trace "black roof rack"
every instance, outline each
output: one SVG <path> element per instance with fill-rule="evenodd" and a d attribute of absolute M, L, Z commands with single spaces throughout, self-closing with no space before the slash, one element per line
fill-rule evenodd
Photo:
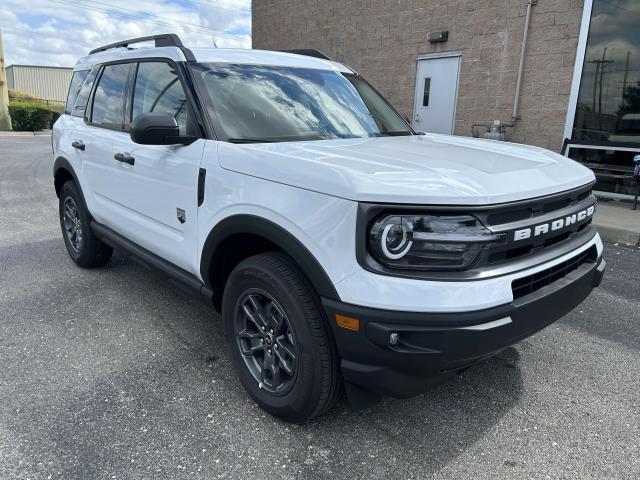
<path fill-rule="evenodd" d="M 321 51 L 314 49 L 289 49 L 285 50 L 277 50 L 284 53 L 289 53 L 307 56 L 328 60 L 332 61 L 332 59 Z"/>
<path fill-rule="evenodd" d="M 175 34 L 161 34 L 136 38 L 113 43 L 91 50 L 89 55 L 115 48 L 125 48 L 132 44 L 150 41 L 155 41 L 155 47 L 164 47 L 173 46 L 182 48 L 184 47 L 179 37 Z"/>

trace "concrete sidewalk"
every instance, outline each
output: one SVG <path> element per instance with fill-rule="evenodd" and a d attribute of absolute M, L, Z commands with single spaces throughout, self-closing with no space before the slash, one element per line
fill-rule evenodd
<path fill-rule="evenodd" d="M 599 201 L 598 208 L 593 222 L 604 240 L 636 246 L 640 246 L 640 206 L 638 210 L 631 210 L 632 204 L 624 202 L 612 201 L 614 200 L 607 201 L 601 198 Z"/>

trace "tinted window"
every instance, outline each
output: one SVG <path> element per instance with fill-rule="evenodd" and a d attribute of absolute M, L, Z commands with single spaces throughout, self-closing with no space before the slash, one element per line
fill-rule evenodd
<path fill-rule="evenodd" d="M 640 61 L 640 3 L 636 0 L 594 0 L 592 10 L 573 132 L 573 138 L 584 141 L 629 143 L 640 144 Z M 634 166 L 630 161 L 627 166 L 631 170 Z"/>
<path fill-rule="evenodd" d="M 283 141 L 367 137 L 390 135 L 412 135 L 411 131 L 403 120 L 376 91 L 359 76 L 327 70 L 275 66 L 203 64 L 194 66 L 195 71 L 201 76 L 213 106 L 211 114 L 217 123 L 221 132 L 231 141 Z"/>
<path fill-rule="evenodd" d="M 94 96 L 91 121 L 96 124 L 106 128 L 114 128 L 119 129 L 123 127 L 125 94 L 131 64 L 117 64 L 115 65 L 107 65 L 104 69 L 97 86 Z"/>
<path fill-rule="evenodd" d="M 132 119 L 141 113 L 154 112 L 165 112 L 171 114 L 177 120 L 182 135 L 186 134 L 188 109 L 186 96 L 176 71 L 170 64 L 158 62 L 145 62 L 139 64 L 133 99 Z"/>
<path fill-rule="evenodd" d="M 83 70 L 74 72 L 71 80 L 64 112 L 67 114 L 71 113 L 73 107 L 80 91 L 83 82 L 90 70 Z"/>
<path fill-rule="evenodd" d="M 87 75 L 83 82 L 76 99 L 75 104 L 72 110 L 72 115 L 75 116 L 83 117 L 85 112 L 86 105 L 98 71 L 98 68 L 96 67 Z"/>

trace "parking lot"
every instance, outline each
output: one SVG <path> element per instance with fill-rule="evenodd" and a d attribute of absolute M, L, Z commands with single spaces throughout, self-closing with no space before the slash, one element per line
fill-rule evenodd
<path fill-rule="evenodd" d="M 107 268 L 80 270 L 69 260 L 61 237 L 52 182 L 50 137 L 0 137 L 0 479 L 91 478 L 398 478 L 473 479 L 497 478 L 586 479 L 640 478 L 640 250 L 606 244 L 608 269 L 603 285 L 574 312 L 533 337 L 445 385 L 410 400 L 384 400 L 380 405 L 360 413 L 351 413 L 343 400 L 327 415 L 306 426 L 284 424 L 265 414 L 248 398 L 234 374 L 223 341 L 221 320 L 211 309 L 164 282 L 123 255 L 115 254 Z"/>

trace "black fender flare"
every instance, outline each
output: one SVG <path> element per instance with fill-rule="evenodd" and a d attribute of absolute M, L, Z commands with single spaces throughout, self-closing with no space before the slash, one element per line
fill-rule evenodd
<path fill-rule="evenodd" d="M 315 288 L 320 296 L 340 302 L 340 298 L 331 280 L 319 262 L 307 248 L 293 235 L 282 227 L 271 221 L 258 216 L 247 214 L 238 214 L 225 218 L 213 227 L 204 244 L 200 262 L 200 272 L 206 285 L 211 288 L 211 284 L 216 272 L 216 267 L 213 263 L 217 248 L 227 239 L 236 234 L 250 234 L 262 237 L 274 244 L 291 257 Z"/>
<path fill-rule="evenodd" d="M 89 217 L 90 215 L 85 199 L 81 184 L 73 167 L 69 161 L 64 157 L 60 156 L 55 159 L 53 166 L 54 187 L 57 195 L 59 198 L 59 189 L 63 185 L 57 185 L 55 180 L 58 174 L 62 169 L 68 172 L 74 181 L 80 193 L 81 198 L 85 211 L 89 213 Z"/>

